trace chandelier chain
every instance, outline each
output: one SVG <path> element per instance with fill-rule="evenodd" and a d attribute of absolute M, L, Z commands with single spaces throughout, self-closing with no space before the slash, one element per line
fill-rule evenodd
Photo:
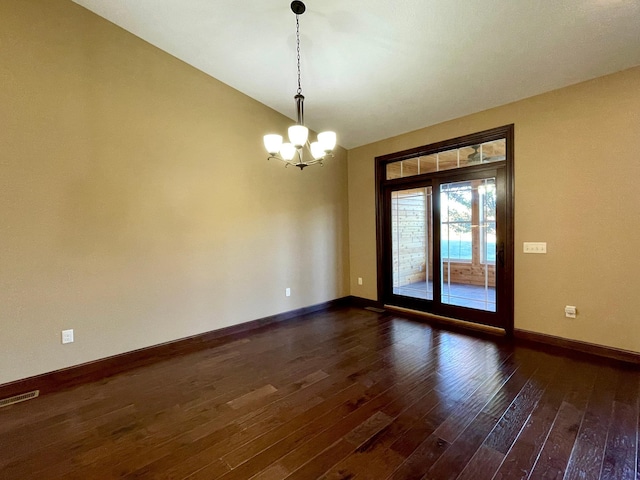
<path fill-rule="evenodd" d="M 301 83 L 301 79 L 300 56 L 300 46 L 299 23 L 299 15 L 296 14 L 296 33 L 297 55 L 297 76 L 298 84 L 297 95 L 302 93 Z"/>

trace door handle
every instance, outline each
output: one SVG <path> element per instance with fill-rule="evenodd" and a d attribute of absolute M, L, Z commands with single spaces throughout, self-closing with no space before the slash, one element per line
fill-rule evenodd
<path fill-rule="evenodd" d="M 500 242 L 498 252 L 498 262 L 500 267 L 504 269 L 505 261 L 505 255 L 504 242 Z"/>

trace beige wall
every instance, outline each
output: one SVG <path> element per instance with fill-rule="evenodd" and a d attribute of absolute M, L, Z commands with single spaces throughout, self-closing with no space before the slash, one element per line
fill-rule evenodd
<path fill-rule="evenodd" d="M 380 155 L 515 122 L 516 218 L 516 327 L 640 352 L 639 240 L 640 170 L 640 67 L 352 150 L 347 164 L 344 150 L 324 167 L 298 172 L 266 161 L 260 139 L 266 131 L 285 129 L 290 120 L 179 61 L 67 0 L 8 0 L 0 3 L 0 378 L 1 383 L 348 295 L 376 299 L 374 157 Z M 547 256 L 521 254 L 522 241 L 548 241 Z M 73 327 L 77 342 L 62 346 L 60 330 Z M 562 311 L 565 304 L 578 305 L 579 318 L 567 321 Z M 292 297 L 284 297 L 284 287 L 292 287 Z"/>
<path fill-rule="evenodd" d="M 347 170 L 344 150 L 323 168 L 315 167 L 302 172 L 267 161 L 261 139 L 269 130 L 286 130 L 288 119 L 164 53 L 67 0 L 5 0 L 0 3 L 0 383 L 338 298 L 349 294 L 348 277 Z M 76 343 L 61 346 L 60 331 L 67 328 L 75 329 Z M 285 287 L 292 287 L 292 297 L 285 298 Z"/>
<path fill-rule="evenodd" d="M 632 69 L 361 147 L 349 151 L 349 193 L 351 294 L 376 300 L 374 157 L 511 123 L 515 123 L 515 328 L 640 352 L 640 155 L 640 66 Z M 548 255 L 526 255 L 521 252 L 523 241 L 548 241 Z M 564 319 L 564 305 L 577 305 L 579 316 L 575 319 Z M 363 286 L 357 286 L 357 277 L 363 277 Z"/>

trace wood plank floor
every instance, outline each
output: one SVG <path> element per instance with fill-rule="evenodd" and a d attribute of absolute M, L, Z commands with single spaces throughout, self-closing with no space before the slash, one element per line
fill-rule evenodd
<path fill-rule="evenodd" d="M 51 479 L 295 479 L 598 479 L 639 480 L 638 449 L 640 375 L 637 368 L 612 362 L 515 346 L 503 341 L 444 330 L 401 317 L 354 308 L 345 308 L 311 315 L 234 336 L 224 345 L 147 366 L 113 377 L 0 409 L 0 479 Z"/>

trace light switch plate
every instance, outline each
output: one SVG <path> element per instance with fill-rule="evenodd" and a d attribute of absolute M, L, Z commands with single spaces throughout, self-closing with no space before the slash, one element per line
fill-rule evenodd
<path fill-rule="evenodd" d="M 547 254 L 547 242 L 523 242 L 523 253 Z"/>

